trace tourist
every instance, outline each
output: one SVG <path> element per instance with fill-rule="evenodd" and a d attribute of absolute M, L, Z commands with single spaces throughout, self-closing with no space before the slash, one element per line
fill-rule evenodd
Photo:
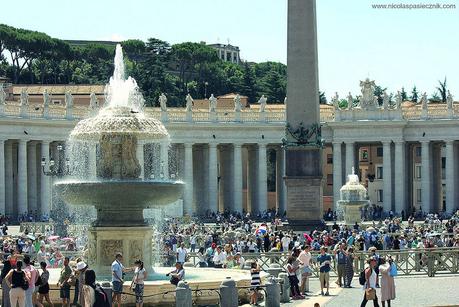
<path fill-rule="evenodd" d="M 69 306 L 70 302 L 70 289 L 71 287 L 69 283 L 69 280 L 72 274 L 72 270 L 69 265 L 69 257 L 65 257 L 64 259 L 63 266 L 60 273 L 60 277 L 58 281 L 57 285 L 60 289 L 60 297 L 62 301 L 62 306 Z"/>
<path fill-rule="evenodd" d="M 50 291 L 49 284 L 49 278 L 50 274 L 48 270 L 47 271 L 47 266 L 46 262 L 40 262 L 40 266 L 43 272 L 40 276 L 41 282 L 38 288 L 38 301 L 37 305 L 40 307 L 43 307 L 43 299 L 45 299 L 47 303 L 51 305 L 51 307 L 55 306 L 54 305 L 50 299 L 49 294 L 49 289 Z"/>
<path fill-rule="evenodd" d="M 76 274 L 76 281 L 75 288 L 78 288 L 78 292 L 74 291 L 79 294 L 78 295 L 76 294 L 77 299 L 77 303 L 81 306 L 84 302 L 84 298 L 83 287 L 85 279 L 85 275 L 88 269 L 88 265 L 83 261 L 79 261 L 78 263 L 77 261 Z M 74 299 L 74 303 L 75 305 L 75 301 Z"/>
<path fill-rule="evenodd" d="M 185 243 L 182 242 L 179 248 L 177 248 L 176 257 L 177 255 L 176 260 L 177 258 L 176 262 L 179 262 L 183 264 L 185 263 L 188 255 L 187 251 L 185 247 Z"/>
<path fill-rule="evenodd" d="M 341 286 L 342 288 L 344 279 L 345 271 L 346 258 L 345 243 L 340 243 L 337 251 L 335 251 L 335 255 L 337 267 L 337 276 L 338 274 L 337 281 L 335 282 L 340 288 Z"/>
<path fill-rule="evenodd" d="M 200 267 L 207 267 L 207 265 L 205 251 L 204 247 L 200 247 L 197 254 L 198 260 L 197 266 Z"/>
<path fill-rule="evenodd" d="M 145 270 L 143 262 L 140 260 L 138 260 L 134 262 L 136 266 L 134 272 L 131 288 L 133 288 L 136 298 L 136 307 L 141 307 L 143 306 L 144 284 L 145 279 L 146 281 L 147 275 L 147 271 Z"/>
<path fill-rule="evenodd" d="M 195 234 L 192 234 L 190 237 L 190 252 L 193 253 L 195 252 L 196 246 L 196 241 L 197 239 Z"/>
<path fill-rule="evenodd" d="M 318 262 L 320 267 L 319 270 L 319 277 L 321 288 L 321 295 L 329 296 L 329 275 L 331 262 L 332 258 L 331 257 L 327 252 L 327 247 L 323 246 L 320 249 L 320 254 L 317 258 L 317 262 Z M 327 290 L 324 295 L 324 288 L 328 289 Z"/>
<path fill-rule="evenodd" d="M 112 305 L 115 306 L 115 302 L 119 307 L 121 306 L 121 294 L 123 290 L 124 277 L 126 272 L 132 271 L 132 269 L 124 267 L 122 263 L 123 257 L 122 253 L 117 253 L 113 262 L 111 266 L 112 276 L 112 289 L 113 293 L 112 300 Z"/>
<path fill-rule="evenodd" d="M 20 307 L 25 307 L 25 292 L 28 287 L 30 280 L 30 275 L 22 270 L 22 261 L 18 260 L 16 264 L 16 268 L 11 270 L 6 276 L 5 279 L 7 280 L 8 288 L 10 289 L 9 293 L 10 297 L 10 302 L 11 306 L 16 307 L 17 304 Z"/>
<path fill-rule="evenodd" d="M 250 269 L 251 277 L 251 287 L 252 293 L 250 297 L 250 304 L 253 305 L 257 305 L 258 295 L 258 291 L 260 287 L 261 284 L 260 271 L 261 270 L 257 262 L 252 262 L 251 265 L 251 271 Z"/>
<path fill-rule="evenodd" d="M 183 263 L 177 262 L 175 266 L 175 270 L 172 271 L 166 274 L 166 276 L 171 276 L 170 283 L 176 286 L 178 285 L 179 281 L 183 280 L 185 276 L 185 271 L 182 264 Z"/>
<path fill-rule="evenodd" d="M 387 302 L 387 306 L 390 307 L 391 305 L 391 300 L 394 300 L 396 296 L 395 293 L 395 285 L 394 278 L 396 270 L 395 264 L 390 256 L 387 256 L 387 259 L 381 258 L 381 266 L 380 264 L 379 269 L 381 276 L 381 298 L 382 306 L 385 307 L 385 303 Z"/>
<path fill-rule="evenodd" d="M 241 254 L 240 252 L 237 252 L 234 257 L 234 263 L 235 261 L 234 267 L 235 267 L 239 269 L 244 269 L 245 263 L 246 262 L 244 258 Z"/>
<path fill-rule="evenodd" d="M 287 261 L 287 272 L 290 285 L 291 292 L 291 296 L 294 300 L 303 298 L 305 297 L 301 295 L 300 290 L 298 285 L 299 281 L 297 277 L 297 271 L 300 268 L 293 263 L 296 261 L 296 257 L 292 256 L 290 256 Z"/>
<path fill-rule="evenodd" d="M 25 255 L 23 261 L 25 265 L 24 270 L 24 272 L 30 276 L 28 289 L 25 292 L 25 301 L 26 307 L 34 307 L 33 297 L 35 290 L 35 282 L 36 284 L 38 277 L 39 279 L 39 275 L 37 271 L 33 265 L 31 264 L 31 260 L 29 255 Z"/>
<path fill-rule="evenodd" d="M 216 268 L 223 268 L 226 260 L 227 255 L 226 254 L 222 249 L 221 246 L 217 246 L 217 248 L 213 257 L 213 261 L 215 269 Z"/>
<path fill-rule="evenodd" d="M 311 264 L 311 259 L 310 246 L 308 245 L 304 245 L 301 252 L 298 257 L 299 262 L 300 260 L 301 266 L 301 280 L 300 293 L 301 293 L 306 296 L 309 291 L 309 277 L 312 273 L 312 270 L 310 266 Z"/>
<path fill-rule="evenodd" d="M 363 288 L 364 292 L 364 294 L 363 299 L 361 303 L 361 307 L 367 306 L 366 305 L 368 301 L 369 300 L 373 300 L 374 307 L 379 307 L 378 300 L 376 293 L 376 289 L 377 275 L 374 269 L 377 265 L 378 260 L 377 260 L 375 256 L 373 256 L 369 258 L 367 262 L 369 266 L 364 270 L 365 278 L 365 283 Z"/>
<path fill-rule="evenodd" d="M 354 249 L 351 247 L 349 247 L 346 253 L 346 259 L 344 277 L 344 287 L 347 288 L 352 288 L 351 284 L 354 274 L 354 267 L 353 267 L 355 255 L 354 257 Z"/>
<path fill-rule="evenodd" d="M 1 281 L 2 291 L 2 307 L 11 307 L 9 294 L 10 288 L 7 281 L 6 277 L 12 268 L 10 261 L 11 257 L 11 255 L 10 254 L 4 262 L 3 260 L 3 266 L 0 277 Z"/>
<path fill-rule="evenodd" d="M 95 306 L 96 298 L 95 292 L 96 284 L 96 275 L 94 271 L 90 269 L 86 271 L 85 275 L 84 284 L 82 290 L 84 293 L 84 303 L 83 307 L 93 307 L 93 306 L 97 307 L 99 306 Z"/>
<path fill-rule="evenodd" d="M 206 254 L 207 264 L 209 267 L 214 267 L 214 263 L 213 258 L 215 253 L 216 247 L 216 243 L 212 243 L 210 247 L 206 250 Z"/>
<path fill-rule="evenodd" d="M 376 288 L 378 288 L 380 287 L 379 282 L 379 271 L 380 259 L 381 259 L 378 253 L 377 252 L 377 248 L 373 246 L 369 248 L 368 251 L 370 253 L 370 257 L 374 257 L 375 258 L 377 262 L 375 267 L 374 270 L 376 274 Z"/>
<path fill-rule="evenodd" d="M 46 249 L 45 245 L 41 245 L 38 252 L 37 253 L 36 261 L 40 263 L 42 262 L 46 262 L 47 260 L 47 256 Z"/>

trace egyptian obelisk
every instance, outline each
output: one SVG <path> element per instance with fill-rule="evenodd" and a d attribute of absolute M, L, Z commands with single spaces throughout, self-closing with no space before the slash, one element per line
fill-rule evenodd
<path fill-rule="evenodd" d="M 285 182 L 287 189 L 287 216 L 291 225 L 312 225 L 318 223 L 322 217 L 323 212 L 322 189 L 322 146 L 320 128 L 319 104 L 318 65 L 316 13 L 316 0 L 288 0 L 287 81 L 287 125 L 284 143 L 286 158 Z"/>

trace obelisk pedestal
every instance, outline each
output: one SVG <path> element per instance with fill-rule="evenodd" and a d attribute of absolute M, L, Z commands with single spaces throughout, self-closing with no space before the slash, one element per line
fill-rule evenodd
<path fill-rule="evenodd" d="M 322 145 L 319 110 L 318 60 L 317 47 L 316 8 L 315 0 L 288 0 L 288 23 L 287 68 L 287 127 L 284 142 L 286 167 L 285 180 L 287 191 L 287 216 L 290 225 L 305 226 L 319 224 L 323 214 L 322 187 Z"/>

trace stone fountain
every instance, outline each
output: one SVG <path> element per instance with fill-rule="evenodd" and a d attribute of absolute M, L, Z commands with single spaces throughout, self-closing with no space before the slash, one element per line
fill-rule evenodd
<path fill-rule="evenodd" d="M 357 222 L 361 222 L 361 208 L 369 204 L 366 188 L 362 185 L 360 183 L 358 175 L 356 175 L 352 167 L 352 174 L 348 174 L 348 179 L 346 183 L 340 190 L 340 198 L 337 202 L 338 219 L 341 220 L 344 218 L 345 225 L 352 225 Z"/>
<path fill-rule="evenodd" d="M 135 260 L 142 259 L 147 267 L 152 266 L 152 228 L 144 222 L 143 209 L 163 206 L 172 203 L 182 196 L 184 185 L 182 181 L 166 179 L 148 180 L 141 178 L 142 169 L 145 165 L 139 163 L 137 150 L 143 150 L 143 146 L 136 146 L 139 142 L 146 144 L 169 144 L 169 134 L 161 122 L 145 115 L 143 111 L 144 101 L 135 81 L 130 77 L 125 80 L 124 65 L 121 47 L 119 44 L 116 49 L 114 74 L 106 88 L 106 101 L 104 107 L 94 116 L 80 121 L 73 130 L 68 141 L 70 152 L 70 160 L 74 164 L 70 171 L 70 177 L 58 182 L 54 186 L 63 201 L 71 205 L 94 206 L 97 212 L 97 217 L 89 231 L 89 248 L 88 261 L 90 266 L 103 273 L 108 270 L 116 252 L 123 252 L 126 265 L 133 265 Z M 88 163 L 88 156 L 91 151 L 95 152 L 95 164 Z M 87 172 L 81 171 L 86 168 Z"/>

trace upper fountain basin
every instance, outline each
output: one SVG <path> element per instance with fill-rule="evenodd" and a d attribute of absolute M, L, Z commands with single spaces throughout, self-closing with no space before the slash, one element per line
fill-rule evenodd
<path fill-rule="evenodd" d="M 118 134 L 127 134 L 135 136 L 139 140 L 157 140 L 168 139 L 169 135 L 163 124 L 158 120 L 154 118 L 146 117 L 143 112 L 138 112 L 129 107 L 123 106 L 109 106 L 100 110 L 97 116 L 79 121 L 69 136 L 75 140 L 90 141 L 100 141 L 101 135 Z"/>

